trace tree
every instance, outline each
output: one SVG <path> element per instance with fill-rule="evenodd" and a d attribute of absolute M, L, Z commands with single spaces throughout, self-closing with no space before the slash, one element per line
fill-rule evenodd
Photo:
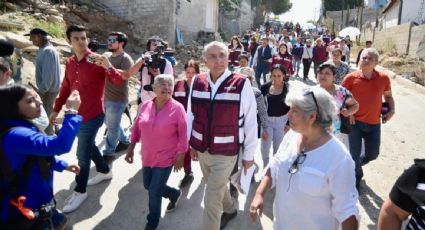
<path fill-rule="evenodd" d="M 290 10 L 292 6 L 292 3 L 289 1 L 291 0 L 251 0 L 253 6 L 259 7 L 263 9 L 266 13 L 272 13 L 276 15 L 282 14 Z"/>
<path fill-rule="evenodd" d="M 258 26 L 264 23 L 265 15 L 272 13 L 276 15 L 282 14 L 290 10 L 292 6 L 292 3 L 290 3 L 290 0 L 251 0 L 252 6 L 256 6 L 256 16 L 254 21 L 254 25 Z"/>

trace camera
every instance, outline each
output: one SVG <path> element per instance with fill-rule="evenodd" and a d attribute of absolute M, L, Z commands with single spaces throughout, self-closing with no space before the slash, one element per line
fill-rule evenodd
<path fill-rule="evenodd" d="M 93 52 L 98 52 L 98 50 L 101 50 L 105 51 L 107 48 L 107 44 L 103 44 L 98 42 L 96 38 L 93 38 L 88 45 L 88 48 Z"/>

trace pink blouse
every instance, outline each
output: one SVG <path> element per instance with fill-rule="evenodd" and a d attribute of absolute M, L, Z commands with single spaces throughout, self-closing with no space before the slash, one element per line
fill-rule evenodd
<path fill-rule="evenodd" d="M 188 150 L 187 131 L 186 113 L 182 105 L 173 99 L 169 100 L 160 111 L 156 115 L 155 99 L 147 101 L 141 105 L 138 116 L 134 124 L 131 137 L 131 143 L 136 143 L 139 141 L 143 144 L 141 145 L 142 165 L 145 167 L 168 167 L 174 164 L 177 154 L 183 154 Z"/>

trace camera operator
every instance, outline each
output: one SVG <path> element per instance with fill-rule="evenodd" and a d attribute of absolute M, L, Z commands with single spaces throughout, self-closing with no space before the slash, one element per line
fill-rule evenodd
<path fill-rule="evenodd" d="M 168 74 L 173 75 L 173 69 L 172 65 L 169 61 L 164 58 L 164 53 L 165 43 L 162 39 L 157 36 L 153 36 L 148 40 L 146 48 L 146 52 L 136 61 L 135 65 L 132 66 L 129 71 L 122 73 L 123 76 L 128 78 L 128 77 L 140 72 L 141 87 L 138 92 L 138 104 L 139 104 L 145 101 L 153 99 L 156 95 L 152 90 L 152 86 L 154 77 L 160 74 Z"/>
<path fill-rule="evenodd" d="M 156 96 L 152 89 L 153 80 L 156 75 L 161 74 L 169 74 L 173 75 L 173 69 L 171 63 L 163 57 L 165 46 L 165 42 L 159 37 L 155 36 L 148 40 L 145 54 L 141 57 L 144 59 L 144 64 L 141 69 L 141 85 L 140 94 L 138 100 L 139 103 L 152 99 Z"/>

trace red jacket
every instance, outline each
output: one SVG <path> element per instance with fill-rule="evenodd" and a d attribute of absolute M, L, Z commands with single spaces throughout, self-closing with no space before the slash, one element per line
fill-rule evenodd
<path fill-rule="evenodd" d="M 240 145 L 239 140 L 239 121 L 244 118 L 239 118 L 241 94 L 246 79 L 241 75 L 234 73 L 225 80 L 219 87 L 213 99 L 211 101 L 211 88 L 208 83 L 208 73 L 203 73 L 196 77 L 192 87 L 191 102 L 191 109 L 194 116 L 192 127 L 192 131 L 190 139 L 190 146 L 201 152 L 208 150 L 211 154 L 233 156 L 238 154 Z"/>

